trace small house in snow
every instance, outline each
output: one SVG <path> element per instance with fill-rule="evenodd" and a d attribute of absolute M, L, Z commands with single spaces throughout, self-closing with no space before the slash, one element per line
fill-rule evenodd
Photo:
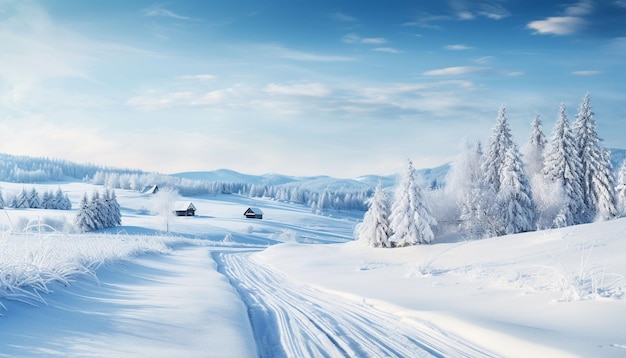
<path fill-rule="evenodd" d="M 177 201 L 174 205 L 174 213 L 178 216 L 195 216 L 195 214 L 196 208 L 192 202 L 188 201 Z"/>
<path fill-rule="evenodd" d="M 150 186 L 146 186 L 142 189 L 142 193 L 149 194 L 156 194 L 159 190 L 159 189 L 158 185 L 152 185 Z"/>
<path fill-rule="evenodd" d="M 258 219 L 262 219 L 263 217 L 263 212 L 258 208 L 249 207 L 244 213 L 244 216 L 247 218 Z"/>

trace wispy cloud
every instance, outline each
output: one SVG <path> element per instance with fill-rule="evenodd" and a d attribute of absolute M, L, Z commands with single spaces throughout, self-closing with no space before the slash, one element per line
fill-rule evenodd
<path fill-rule="evenodd" d="M 602 73 L 601 71 L 593 70 L 578 70 L 580 71 L 576 71 L 572 72 L 573 75 L 582 76 L 593 76 L 598 75 Z"/>
<path fill-rule="evenodd" d="M 486 64 L 491 62 L 494 58 L 493 56 L 481 56 L 483 57 L 478 57 L 472 58 L 472 61 L 479 64 Z"/>
<path fill-rule="evenodd" d="M 364 44 L 376 44 L 376 45 L 385 43 L 388 41 L 384 38 L 380 38 L 364 38 L 360 41 Z"/>
<path fill-rule="evenodd" d="M 298 84 L 286 85 L 282 85 L 271 83 L 263 90 L 267 93 L 273 95 L 294 95 L 299 96 L 322 97 L 329 95 L 332 92 L 329 88 L 319 83 Z"/>
<path fill-rule="evenodd" d="M 181 15 L 170 10 L 163 8 L 159 5 L 153 5 L 153 6 L 143 9 L 142 12 L 144 16 L 155 17 L 166 17 L 175 19 L 180 20 L 193 20 L 192 18 L 187 16 Z"/>
<path fill-rule="evenodd" d="M 360 44 L 370 44 L 377 45 L 387 43 L 387 39 L 380 37 L 376 37 L 364 38 L 354 33 L 350 33 L 350 34 L 345 35 L 342 39 L 343 42 L 353 44 L 357 43 Z"/>
<path fill-rule="evenodd" d="M 534 34 L 543 34 L 566 35 L 572 34 L 577 32 L 585 26 L 586 22 L 584 19 L 572 16 L 565 16 L 561 17 L 550 17 L 546 19 L 533 21 L 528 24 L 527 28 L 534 30 Z"/>
<path fill-rule="evenodd" d="M 478 72 L 486 69 L 482 67 L 466 66 L 458 66 L 456 67 L 450 67 L 439 69 L 424 72 L 423 74 L 427 76 L 452 76 L 463 75 Z"/>
<path fill-rule="evenodd" d="M 276 44 L 261 44 L 256 46 L 256 48 L 271 56 L 291 60 L 298 61 L 321 62 L 337 62 L 354 61 L 354 58 L 345 56 L 314 53 L 290 49 Z"/>
<path fill-rule="evenodd" d="M 481 2 L 461 0 L 451 0 L 449 3 L 451 9 L 458 20 L 473 20 L 482 17 L 494 20 L 500 20 L 509 16 L 510 16 L 510 12 L 500 4 L 492 2 Z"/>
<path fill-rule="evenodd" d="M 342 12 L 334 12 L 330 14 L 330 18 L 337 21 L 346 23 L 355 22 L 356 20 L 354 17 L 349 15 Z"/>
<path fill-rule="evenodd" d="M 379 47 L 372 49 L 372 51 L 383 52 L 395 54 L 403 53 L 403 51 L 390 47 Z"/>
<path fill-rule="evenodd" d="M 534 34 L 568 35 L 576 33 L 583 29 L 588 23 L 583 17 L 590 14 L 593 9 L 592 1 L 584 0 L 576 3 L 565 8 L 562 16 L 556 16 L 548 17 L 542 20 L 536 20 L 527 24 L 526 28 L 533 30 Z"/>
<path fill-rule="evenodd" d="M 473 49 L 473 47 L 461 44 L 452 44 L 454 45 L 449 45 L 445 46 L 445 49 L 455 51 L 460 51 Z"/>
<path fill-rule="evenodd" d="M 215 80 L 217 77 L 215 75 L 209 74 L 198 74 L 194 75 L 184 75 L 177 77 L 182 80 L 201 81 L 208 81 Z"/>

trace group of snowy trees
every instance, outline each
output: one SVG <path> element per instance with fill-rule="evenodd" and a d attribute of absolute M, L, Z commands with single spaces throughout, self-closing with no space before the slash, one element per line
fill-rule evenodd
<path fill-rule="evenodd" d="M 18 209 L 19 208 L 39 208 L 44 209 L 67 210 L 71 210 L 71 203 L 68 196 L 62 192 L 61 188 L 57 189 L 56 193 L 49 191 L 45 191 L 42 198 L 35 188 L 31 188 L 31 190 L 28 190 L 23 187 L 19 194 L 13 196 L 6 204 L 0 191 L 0 208 L 4 207 L 8 204 L 9 207 Z"/>
<path fill-rule="evenodd" d="M 542 130 L 542 122 L 537 115 L 532 123 L 532 129 L 523 160 L 510 132 L 504 106 L 500 110 L 485 154 L 479 143 L 473 147 L 468 147 L 452 165 L 449 185 L 447 190 L 457 201 L 461 229 L 472 237 L 479 238 L 573 225 L 614 218 L 618 215 L 616 188 L 608 151 L 602 145 L 597 132 L 590 101 L 590 95 L 586 93 L 579 107 L 574 125 L 570 126 L 565 105 L 561 104 L 551 138 L 547 139 Z"/>
<path fill-rule="evenodd" d="M 116 226 L 121 224 L 121 215 L 119 203 L 117 201 L 115 191 L 111 191 L 106 187 L 102 196 L 98 191 L 94 191 L 90 200 L 85 192 L 79 206 L 78 212 L 75 218 L 75 226 L 81 231 L 86 232 Z"/>
<path fill-rule="evenodd" d="M 320 191 L 311 190 L 295 186 L 278 186 L 258 184 L 252 184 L 241 189 L 239 193 L 243 195 L 247 195 L 251 197 L 264 197 L 307 206 L 315 213 L 320 214 L 326 213 L 330 210 L 358 210 L 363 211 L 367 210 L 366 202 L 372 194 L 371 189 L 363 190 L 349 188 L 341 189 L 335 189 L 325 188 Z"/>
<path fill-rule="evenodd" d="M 355 234 L 358 239 L 374 247 L 399 247 L 429 243 L 434 239 L 433 227 L 437 224 L 424 198 L 417 174 L 409 159 L 407 169 L 397 190 L 393 201 L 391 204 L 385 191 L 380 184 L 376 188 L 373 196 L 368 200 L 369 208 L 366 212 L 363 221 L 355 229 Z"/>
<path fill-rule="evenodd" d="M 547 139 L 542 130 L 542 123 L 538 115 L 532 122 L 532 131 L 523 156 L 512 136 L 504 105 L 500 109 L 485 152 L 480 144 L 467 145 L 451 167 L 443 193 L 451 209 L 445 209 L 447 221 L 452 221 L 466 235 L 475 239 L 573 225 L 614 218 L 626 209 L 626 160 L 621 169 L 616 182 L 609 159 L 610 153 L 602 145 L 597 132 L 589 94 L 585 94 L 574 122 L 570 127 L 565 105 L 561 104 L 551 138 Z M 428 197 L 435 197 L 431 192 L 423 196 L 414 176 L 414 170 L 409 162 L 409 170 L 396 192 L 394 204 L 390 207 L 383 189 L 379 186 L 368 202 L 368 209 L 361 224 L 356 227 L 354 236 L 374 247 L 389 247 L 428 243 L 433 239 L 432 227 L 437 224 L 429 205 Z"/>

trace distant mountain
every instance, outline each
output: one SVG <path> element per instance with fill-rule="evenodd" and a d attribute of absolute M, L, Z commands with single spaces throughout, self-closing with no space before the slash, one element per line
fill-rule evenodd
<path fill-rule="evenodd" d="M 328 188 L 334 190 L 368 190 L 374 188 L 380 181 L 385 188 L 396 186 L 400 174 L 380 175 L 367 175 L 352 179 L 343 179 L 326 176 L 291 176 L 276 174 L 254 175 L 240 173 L 229 169 L 220 169 L 213 171 L 186 172 L 171 174 L 171 176 L 195 180 L 200 180 L 210 182 L 217 182 L 240 183 L 274 186 L 284 186 L 288 187 L 295 186 L 305 189 L 318 192 Z M 419 169 L 418 172 L 422 175 L 425 184 L 429 187 L 439 187 L 445 185 L 445 177 L 449 169 L 449 163 L 435 168 L 425 169 Z"/>
<path fill-rule="evenodd" d="M 210 182 L 217 182 L 240 183 L 273 186 L 295 186 L 313 191 L 321 191 L 327 188 L 338 190 L 340 189 L 363 190 L 367 190 L 373 188 L 369 185 L 353 179 L 339 179 L 326 176 L 311 176 L 307 177 L 299 176 L 290 176 L 278 174 L 253 175 L 240 173 L 229 169 L 220 169 L 214 171 L 188 172 L 171 174 L 171 176 L 195 180 L 200 180 Z"/>

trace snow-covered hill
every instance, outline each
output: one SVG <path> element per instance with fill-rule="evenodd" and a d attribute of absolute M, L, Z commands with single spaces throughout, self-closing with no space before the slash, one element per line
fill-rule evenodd
<path fill-rule="evenodd" d="M 622 328 L 626 311 L 626 265 L 622 254 L 626 249 L 626 219 L 473 241 L 456 236 L 437 237 L 433 244 L 397 249 L 372 249 L 351 241 L 356 219 L 338 212 L 333 217 L 313 215 L 308 208 L 283 202 L 230 195 L 185 197 L 197 207 L 197 216 L 165 219 L 151 213 L 152 196 L 120 189 L 116 192 L 123 212 L 122 226 L 88 235 L 52 232 L 45 226 L 31 225 L 27 232 L 10 230 L 43 221 L 53 224 L 71 221 L 76 212 L 6 208 L 0 219 L 1 314 L 0 325 L 12 328 L 0 334 L 0 356 L 92 356 L 131 355 L 170 356 L 174 355 L 226 357 L 236 351 L 237 356 L 304 356 L 344 354 L 405 356 L 399 352 L 421 352 L 425 356 L 548 356 L 552 357 L 581 356 L 623 357 L 626 353 L 626 334 Z M 87 183 L 68 182 L 48 184 L 52 189 L 60 185 L 76 206 L 81 196 L 98 188 Z M 249 205 L 263 209 L 264 220 L 244 219 L 243 212 Z M 20 191 L 22 184 L 0 183 L 4 192 Z"/>

